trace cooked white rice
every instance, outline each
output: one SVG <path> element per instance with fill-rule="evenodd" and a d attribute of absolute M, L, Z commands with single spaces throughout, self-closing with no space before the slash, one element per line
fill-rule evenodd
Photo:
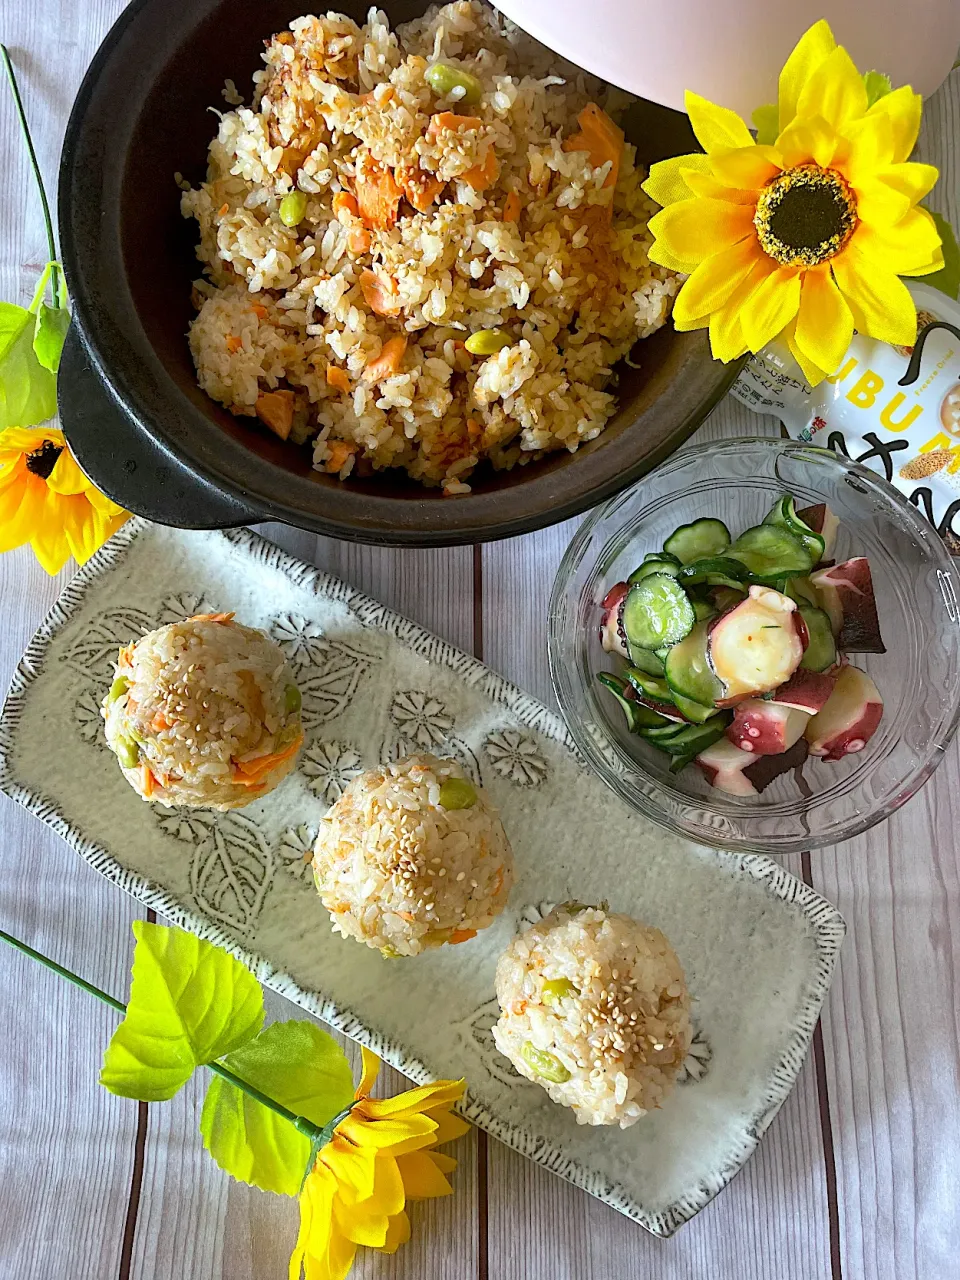
<path fill-rule="evenodd" d="M 497 1046 L 522 1075 L 544 1087 L 553 1101 L 573 1108 L 579 1124 L 630 1126 L 665 1099 L 685 1058 L 692 1037 L 687 990 L 681 965 L 663 934 L 624 915 L 610 914 L 601 909 L 566 903 L 512 941 L 498 963 L 495 986 L 502 1013 L 492 1032 Z"/>
<path fill-rule="evenodd" d="M 506 903 L 513 880 L 513 856 L 496 808 L 482 788 L 472 786 L 458 762 L 413 754 L 396 763 L 369 770 L 352 781 L 321 824 L 313 859 L 315 879 L 322 901 L 331 914 L 334 931 L 361 941 L 390 957 L 415 955 L 427 948 L 466 941 L 493 922 Z"/>
<path fill-rule="evenodd" d="M 611 369 L 635 342 L 662 326 L 680 282 L 674 273 L 649 263 L 647 221 L 656 208 L 641 191 L 634 147 L 624 146 L 614 189 L 605 186 L 612 162 L 593 168 L 587 150 L 563 150 L 589 101 L 616 115 L 628 98 L 562 61 L 478 0 L 457 0 L 391 33 L 384 13 L 372 8 L 364 28 L 343 15 L 298 18 L 269 42 L 250 106 L 226 111 L 210 148 L 208 181 L 183 195 L 183 213 L 199 221 L 205 278 L 196 282 L 190 344 L 202 388 L 236 414 L 276 418 L 278 402 L 260 398 L 280 390 L 294 443 L 312 440 L 314 467 L 342 477 L 398 466 L 423 483 L 461 493 L 480 458 L 504 469 L 553 449 L 574 449 L 597 436 L 616 407 Z M 443 188 L 422 213 L 404 199 L 395 226 L 375 227 L 340 204 L 371 173 L 417 173 L 419 181 L 434 181 Z M 424 75 L 437 60 L 470 73 L 483 85 L 482 101 L 465 107 L 433 91 Z M 490 357 L 472 356 L 463 345 L 472 331 L 505 329 L 512 345 Z M 373 378 L 372 366 L 387 339 L 403 336 L 407 343 L 395 375 Z M 296 189 L 306 198 L 304 217 L 293 229 L 280 220 L 280 201 Z M 498 172 L 495 180 L 478 191 L 463 175 L 487 162 Z M 447 111 L 474 123 L 430 132 L 431 119 Z M 517 220 L 504 220 L 507 198 L 520 203 Z"/>
<path fill-rule="evenodd" d="M 166 806 L 185 805 L 224 810 L 243 806 L 271 791 L 293 769 L 303 735 L 300 713 L 300 695 L 280 648 L 261 631 L 238 624 L 230 614 L 199 615 L 158 629 L 120 650 L 114 683 L 103 704 L 107 743 L 117 756 L 125 777 L 143 798 Z"/>

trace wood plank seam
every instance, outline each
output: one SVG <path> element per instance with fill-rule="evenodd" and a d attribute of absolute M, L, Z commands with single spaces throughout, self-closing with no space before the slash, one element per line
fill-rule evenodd
<path fill-rule="evenodd" d="M 842 1280 L 842 1270 L 837 1169 L 830 1110 L 821 1019 L 817 1020 L 813 1037 L 814 1074 L 816 1083 L 826 1185 L 831 1269 L 833 1280 Z M 804 881 L 813 889 L 810 852 L 805 850 L 801 855 L 801 873 Z"/>
<path fill-rule="evenodd" d="M 478 1210 L 477 1271 L 478 1280 L 488 1280 L 489 1265 L 488 1254 L 488 1154 L 487 1133 L 477 1130 L 477 1188 Z M 473 544 L 473 655 L 482 662 L 483 656 L 483 551 L 482 544 Z"/>

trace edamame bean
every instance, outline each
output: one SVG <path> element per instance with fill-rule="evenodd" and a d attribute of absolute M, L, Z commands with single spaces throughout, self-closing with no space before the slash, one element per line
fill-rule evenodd
<path fill-rule="evenodd" d="M 552 1083 L 564 1083 L 570 1079 L 571 1073 L 557 1056 L 545 1050 L 538 1049 L 530 1042 L 525 1042 L 521 1048 L 521 1056 L 535 1074 Z"/>
<path fill-rule="evenodd" d="M 129 686 L 129 682 L 128 678 L 122 675 L 118 675 L 114 680 L 111 686 L 107 699 L 108 703 L 112 703 L 118 700 L 127 690 Z"/>
<path fill-rule="evenodd" d="M 564 978 L 544 981 L 542 991 L 542 998 L 544 1003 L 551 1007 L 557 1004 L 563 998 L 578 994 L 578 990 L 572 982 Z"/>
<path fill-rule="evenodd" d="M 476 804 L 478 797 L 476 789 L 468 780 L 459 778 L 448 778 L 441 785 L 439 791 L 439 803 L 442 808 L 449 810 L 458 810 L 472 807 Z"/>
<path fill-rule="evenodd" d="M 123 767 L 130 769 L 138 767 L 140 760 L 140 753 L 137 744 L 131 739 L 124 737 L 118 737 L 115 745 L 118 758 Z"/>
<path fill-rule="evenodd" d="M 279 211 L 279 216 L 284 225 L 290 228 L 296 227 L 302 220 L 305 214 L 307 205 L 307 197 L 302 191 L 294 191 L 284 196 L 280 202 Z"/>
<path fill-rule="evenodd" d="M 505 331 L 498 329 L 476 331 L 465 340 L 465 347 L 470 354 L 488 356 L 496 353 L 512 344 L 512 339 Z"/>
<path fill-rule="evenodd" d="M 302 704 L 302 696 L 298 688 L 295 684 L 291 683 L 285 686 L 285 711 L 287 715 L 297 713 L 301 710 Z"/>
<path fill-rule="evenodd" d="M 481 101 L 483 94 L 482 82 L 469 73 L 445 63 L 439 62 L 429 67 L 424 78 L 437 95 L 444 97 L 450 97 L 467 105 L 473 105 Z"/>

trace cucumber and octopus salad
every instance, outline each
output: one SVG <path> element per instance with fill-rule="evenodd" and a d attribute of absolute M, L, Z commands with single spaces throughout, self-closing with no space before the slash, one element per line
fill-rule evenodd
<path fill-rule="evenodd" d="M 870 677 L 847 662 L 847 653 L 884 653 L 869 563 L 862 556 L 838 564 L 830 558 L 839 521 L 824 503 L 798 510 L 793 496 L 784 493 L 761 523 L 733 538 L 723 522 L 708 517 L 680 527 L 624 581 L 614 585 L 603 600 L 600 638 L 603 649 L 626 660 L 622 673 L 602 672 L 596 677 L 618 702 L 629 729 L 671 756 L 671 773 L 696 762 L 712 786 L 732 795 L 755 796 L 777 776 L 802 763 L 808 754 L 832 761 L 862 750 L 882 719 L 883 699 Z"/>

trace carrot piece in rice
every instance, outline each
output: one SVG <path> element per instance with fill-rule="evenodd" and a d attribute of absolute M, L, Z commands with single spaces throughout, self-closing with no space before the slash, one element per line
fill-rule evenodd
<path fill-rule="evenodd" d="M 481 118 L 460 115 L 447 111 L 433 115 L 427 129 L 427 137 L 436 137 L 442 130 L 479 129 L 484 125 Z"/>
<path fill-rule="evenodd" d="M 342 470 L 348 460 L 357 450 L 358 446 L 353 442 L 337 439 L 327 441 L 329 455 L 323 467 L 328 473 L 337 474 Z"/>
<path fill-rule="evenodd" d="M 401 309 L 397 294 L 396 284 L 389 276 L 386 280 L 371 269 L 365 269 L 360 276 L 360 287 L 366 303 L 375 314 L 383 316 L 397 316 Z"/>
<path fill-rule="evenodd" d="M 477 930 L 466 928 L 460 928 L 453 930 L 448 941 L 452 945 L 456 945 L 467 941 L 477 936 Z"/>
<path fill-rule="evenodd" d="M 148 764 L 144 761 L 141 766 L 141 785 L 144 798 L 149 798 L 154 794 L 156 787 L 156 780 Z"/>
<path fill-rule="evenodd" d="M 521 204 L 519 196 L 516 191 L 511 191 L 508 195 L 504 203 L 503 212 L 503 221 L 508 222 L 518 222 L 521 210 Z"/>
<path fill-rule="evenodd" d="M 256 414 L 266 426 L 283 440 L 287 440 L 293 425 L 294 409 L 294 393 L 289 390 L 279 390 L 271 392 L 263 392 L 258 397 L 256 405 Z"/>
<path fill-rule="evenodd" d="M 356 198 L 360 216 L 370 229 L 388 229 L 395 226 L 402 193 L 391 171 L 377 162 L 368 152 L 363 152 L 356 164 Z"/>
<path fill-rule="evenodd" d="M 345 370 L 336 365 L 328 365 L 326 369 L 326 380 L 329 385 L 342 392 L 346 393 L 350 393 L 352 389 L 352 385 L 350 379 Z"/>
<path fill-rule="evenodd" d="M 335 194 L 332 201 L 332 208 L 335 215 L 342 224 L 347 225 L 354 219 L 359 217 L 359 208 L 357 198 L 351 193 L 342 191 Z"/>
<path fill-rule="evenodd" d="M 374 383 L 395 375 L 398 371 L 407 346 L 407 338 L 403 335 L 396 335 L 385 342 L 378 357 L 368 363 L 363 372 L 362 377 L 365 382 Z"/>
<path fill-rule="evenodd" d="M 244 761 L 234 761 L 234 780 L 244 785 L 256 785 L 264 775 L 292 757 L 298 752 L 304 738 L 302 729 L 295 740 L 283 750 Z"/>
<path fill-rule="evenodd" d="M 395 171 L 396 179 L 407 200 L 418 212 L 425 213 L 430 209 L 444 188 L 446 184 L 429 171 L 417 164 L 400 166 Z"/>
<path fill-rule="evenodd" d="M 243 344 L 242 339 L 238 336 L 229 333 L 226 338 L 226 346 L 231 354 L 235 354 L 242 348 Z"/>
<path fill-rule="evenodd" d="M 589 103 L 577 116 L 582 130 L 564 140 L 563 147 L 564 151 L 584 150 L 589 153 L 591 165 L 599 167 L 610 160 L 611 168 L 603 185 L 607 188 L 616 184 L 624 143 L 624 133 L 603 110 L 593 103 Z"/>
<path fill-rule="evenodd" d="M 462 176 L 463 180 L 475 190 L 479 192 L 484 190 L 495 182 L 499 173 L 500 166 L 492 145 L 482 162 L 465 172 Z"/>

